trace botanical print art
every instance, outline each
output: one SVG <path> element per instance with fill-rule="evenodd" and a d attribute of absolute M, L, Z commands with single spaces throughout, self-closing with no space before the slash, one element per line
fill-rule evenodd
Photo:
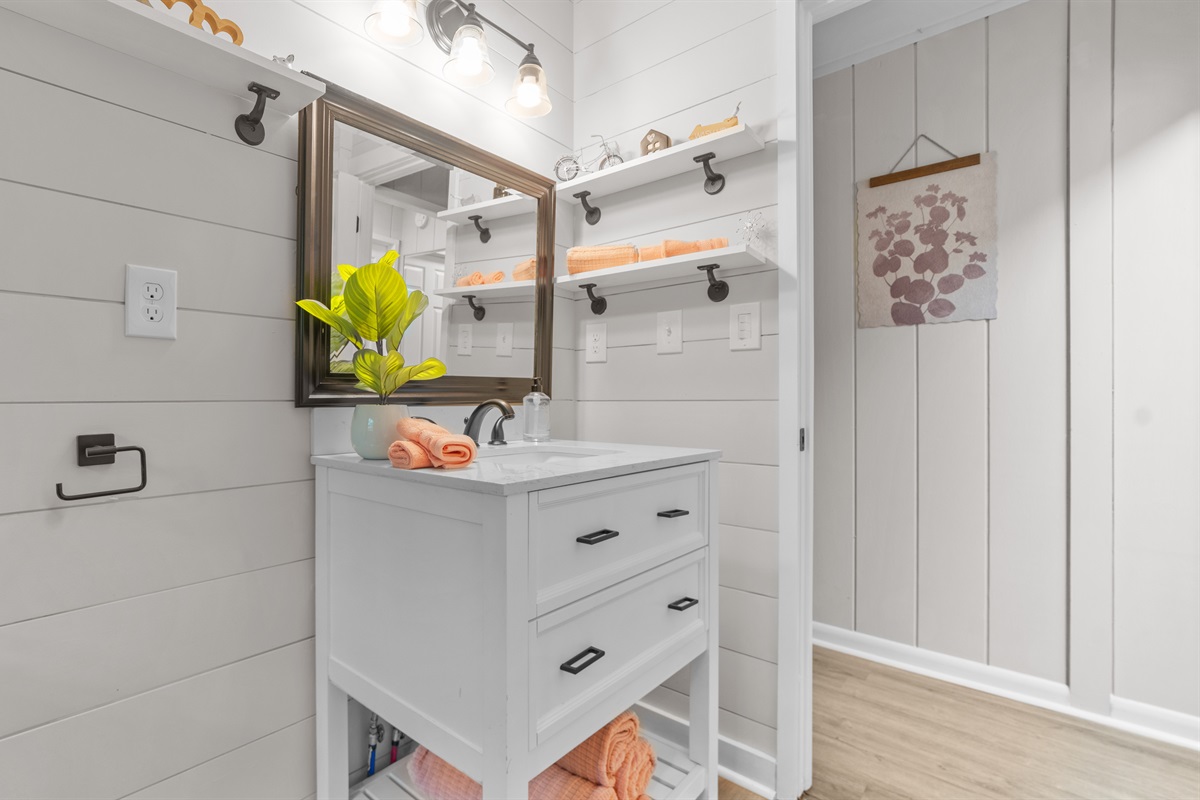
<path fill-rule="evenodd" d="M 994 153 L 983 154 L 979 165 L 873 188 L 865 181 L 857 185 L 857 291 L 859 328 L 939 323 L 996 318 L 997 274 L 996 170 Z"/>

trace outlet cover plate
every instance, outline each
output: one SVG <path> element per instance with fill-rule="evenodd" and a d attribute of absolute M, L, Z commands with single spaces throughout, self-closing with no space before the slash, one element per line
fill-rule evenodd
<path fill-rule="evenodd" d="M 514 324 L 510 323 L 498 323 L 496 327 L 496 357 L 512 357 L 513 353 L 513 346 Z"/>
<path fill-rule="evenodd" d="M 588 323 L 585 330 L 585 363 L 607 363 L 607 331 L 606 322 Z"/>
<path fill-rule="evenodd" d="M 177 271 L 127 264 L 125 300 L 125 335 L 131 337 L 159 338 L 173 340 L 177 339 Z"/>
<path fill-rule="evenodd" d="M 743 350 L 761 350 L 761 304 L 757 302 L 734 304 L 730 309 L 730 330 L 729 334 L 730 350 L 734 351 Z"/>
<path fill-rule="evenodd" d="M 681 310 L 658 312 L 657 319 L 657 354 L 671 354 L 683 352 L 682 341 L 682 314 Z"/>
<path fill-rule="evenodd" d="M 457 355 L 461 357 L 466 356 L 470 356 L 472 351 L 472 326 L 469 324 L 458 324 L 457 351 Z"/>

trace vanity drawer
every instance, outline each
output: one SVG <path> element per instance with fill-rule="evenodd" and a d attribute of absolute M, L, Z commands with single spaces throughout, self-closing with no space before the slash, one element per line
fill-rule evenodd
<path fill-rule="evenodd" d="M 530 622 L 530 701 L 533 746 L 544 742 L 563 726 L 635 680 L 653 672 L 655 664 L 692 642 L 702 649 L 709 615 L 707 589 L 708 549 L 700 550 Z M 628 705 L 671 674 L 671 669 L 629 700 Z"/>
<path fill-rule="evenodd" d="M 708 463 L 704 462 L 541 491 L 531 496 L 529 549 L 533 616 L 540 615 L 707 544 L 709 499 L 707 495 Z"/>

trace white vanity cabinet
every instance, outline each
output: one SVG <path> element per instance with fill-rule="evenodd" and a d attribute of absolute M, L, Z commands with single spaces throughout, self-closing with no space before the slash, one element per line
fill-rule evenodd
<path fill-rule="evenodd" d="M 403 471 L 353 456 L 316 456 L 316 646 L 318 797 L 347 797 L 347 693 L 482 784 L 485 798 L 526 798 L 529 780 L 690 662 L 691 666 L 690 740 L 685 750 L 653 738 L 660 765 L 648 793 L 656 799 L 716 797 L 717 599 L 716 451 L 584 443 L 555 443 L 531 447 L 546 462 L 516 464 L 487 451 L 468 469 Z M 378 800 L 420 798 L 402 760 L 368 782 L 365 795 Z M 554 459 L 554 445 L 590 448 L 600 456 Z"/>

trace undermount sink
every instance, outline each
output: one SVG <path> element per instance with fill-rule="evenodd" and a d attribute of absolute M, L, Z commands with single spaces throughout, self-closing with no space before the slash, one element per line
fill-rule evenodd
<path fill-rule="evenodd" d="M 479 447 L 477 458 L 493 463 L 509 465 L 540 464 L 569 461 L 605 455 L 611 455 L 620 451 L 612 450 L 538 444 L 514 444 L 510 445 Z"/>

